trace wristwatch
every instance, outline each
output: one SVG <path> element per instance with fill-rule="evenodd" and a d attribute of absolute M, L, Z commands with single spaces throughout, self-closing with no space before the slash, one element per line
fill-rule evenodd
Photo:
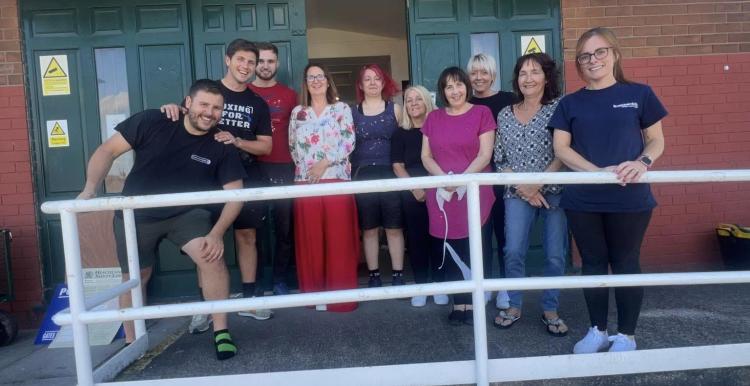
<path fill-rule="evenodd" d="M 639 162 L 640 162 L 646 166 L 648 168 L 652 167 L 653 161 L 649 156 L 644 154 L 639 158 Z"/>

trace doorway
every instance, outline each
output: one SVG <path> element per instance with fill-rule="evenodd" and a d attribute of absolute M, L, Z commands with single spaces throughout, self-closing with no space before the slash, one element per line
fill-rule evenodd
<path fill-rule="evenodd" d="M 378 64 L 400 85 L 410 81 L 406 5 L 404 0 L 391 0 L 376 2 L 361 0 L 307 0 L 306 6 L 308 58 L 312 62 L 326 66 L 330 71 L 342 101 L 349 104 L 356 104 L 356 79 L 360 69 L 364 64 L 373 63 Z"/>

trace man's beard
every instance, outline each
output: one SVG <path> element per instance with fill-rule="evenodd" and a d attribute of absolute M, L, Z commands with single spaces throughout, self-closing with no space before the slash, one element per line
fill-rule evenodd
<path fill-rule="evenodd" d="M 266 77 L 267 76 L 262 75 L 262 72 L 256 72 L 256 77 L 257 77 L 262 80 L 266 81 L 270 81 L 271 80 L 276 76 L 277 72 L 278 71 L 273 71 L 270 76 Z"/>
<path fill-rule="evenodd" d="M 210 127 L 206 128 L 203 128 L 200 124 L 200 115 L 192 112 L 188 112 L 188 119 L 192 127 L 195 129 L 203 132 L 207 132 L 211 130 L 216 124 L 216 122 L 213 122 Z"/>

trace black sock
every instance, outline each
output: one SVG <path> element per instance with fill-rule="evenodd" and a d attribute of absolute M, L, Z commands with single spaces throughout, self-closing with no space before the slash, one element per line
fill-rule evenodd
<path fill-rule="evenodd" d="M 243 295 L 244 298 L 249 298 L 255 296 L 256 283 L 254 282 L 252 283 L 242 283 L 242 287 Z"/>
<path fill-rule="evenodd" d="M 369 276 L 372 277 L 378 277 L 380 276 L 380 272 L 379 269 L 375 269 L 373 270 L 369 270 Z"/>
<path fill-rule="evenodd" d="M 214 340 L 217 358 L 220 360 L 223 360 L 231 358 L 236 355 L 237 351 L 237 347 L 232 340 L 227 328 L 223 330 L 214 331 Z"/>
<path fill-rule="evenodd" d="M 394 270 L 396 269 L 392 270 L 392 276 L 395 277 L 402 277 L 403 275 L 403 270 Z"/>

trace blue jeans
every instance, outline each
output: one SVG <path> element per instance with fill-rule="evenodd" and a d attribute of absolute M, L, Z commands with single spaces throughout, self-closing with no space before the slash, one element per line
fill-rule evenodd
<path fill-rule="evenodd" d="M 544 223 L 543 238 L 543 245 L 546 256 L 544 270 L 544 277 L 559 276 L 564 275 L 567 238 L 567 225 L 564 211 L 559 208 L 561 194 L 548 194 L 544 196 L 551 209 L 534 207 L 519 198 L 508 198 L 504 199 L 505 207 L 505 234 L 506 242 L 504 250 L 505 270 L 506 278 L 520 278 L 525 277 L 525 260 L 529 245 L 530 232 L 537 217 L 541 216 Z M 559 293 L 559 289 L 548 289 L 543 292 L 541 304 L 544 311 L 557 311 Z M 522 305 L 522 291 L 508 291 L 511 307 L 521 309 Z"/>

